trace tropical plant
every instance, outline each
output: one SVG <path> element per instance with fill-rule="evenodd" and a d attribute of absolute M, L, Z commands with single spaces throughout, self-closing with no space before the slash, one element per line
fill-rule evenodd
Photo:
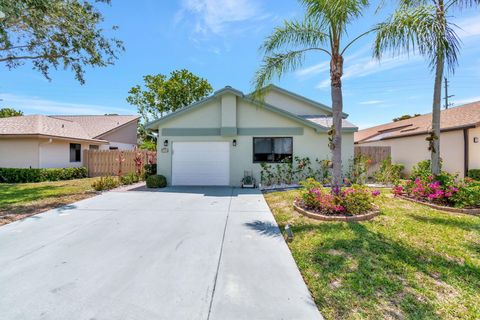
<path fill-rule="evenodd" d="M 48 80 L 50 68 L 70 68 L 79 82 L 84 84 L 84 67 L 102 67 L 113 64 L 117 57 L 118 53 L 124 50 L 122 42 L 114 38 L 108 38 L 104 35 L 105 29 L 103 14 L 97 7 L 98 3 L 110 3 L 110 0 L 0 0 L 0 9 L 3 16 L 0 20 L 0 62 L 4 62 L 9 69 L 15 68 L 28 61 L 32 62 L 33 68 L 40 71 Z M 114 26 L 114 30 L 118 27 Z"/>
<path fill-rule="evenodd" d="M 0 109 L 0 118 L 4 118 L 18 116 L 22 116 L 23 114 L 23 112 L 22 111 L 11 108 L 4 108 Z"/>
<path fill-rule="evenodd" d="M 442 82 L 445 67 L 453 73 L 458 62 L 459 45 L 460 41 L 455 31 L 455 25 L 448 19 L 452 16 L 450 12 L 455 9 L 460 9 L 480 4 L 480 0 L 399 0 L 399 6 L 395 13 L 385 22 L 381 23 L 377 26 L 377 32 L 374 47 L 374 55 L 380 59 L 385 51 L 390 51 L 394 55 L 398 55 L 413 52 L 417 52 L 428 60 L 431 71 L 435 72 L 434 88 L 432 108 L 432 129 L 427 139 L 431 156 L 431 172 L 434 176 L 440 173 L 440 123 Z"/>
<path fill-rule="evenodd" d="M 381 162 L 380 167 L 376 173 L 375 171 L 375 181 L 385 184 L 398 184 L 405 166 L 402 164 L 396 164 L 392 163 L 391 157 L 389 156 Z"/>
<path fill-rule="evenodd" d="M 92 187 L 97 191 L 101 191 L 108 190 L 118 187 L 121 183 L 119 177 L 113 176 L 105 176 L 101 177 L 92 183 Z"/>
<path fill-rule="evenodd" d="M 367 182 L 368 176 L 368 170 L 372 163 L 372 160 L 365 155 L 359 154 L 350 160 L 349 170 L 347 175 L 350 183 L 355 184 L 363 184 Z"/>
<path fill-rule="evenodd" d="M 332 152 L 333 170 L 332 189 L 335 193 L 339 193 L 339 187 L 342 182 L 342 166 L 341 155 L 343 106 L 342 81 L 344 62 L 343 56 L 347 49 L 357 40 L 369 32 L 363 33 L 346 44 L 344 39 L 347 35 L 348 26 L 359 17 L 369 4 L 369 0 L 344 0 L 340 1 L 322 0 L 301 0 L 300 2 L 306 6 L 307 13 L 303 21 L 285 21 L 283 26 L 277 27 L 274 31 L 265 41 L 261 48 L 265 54 L 262 65 L 255 75 L 254 84 L 257 93 L 261 93 L 265 85 L 275 76 L 281 77 L 284 73 L 297 69 L 303 63 L 306 52 L 318 52 L 326 54 L 330 59 L 330 71 L 333 117 L 333 125 L 330 131 L 332 138 L 330 145 Z"/>

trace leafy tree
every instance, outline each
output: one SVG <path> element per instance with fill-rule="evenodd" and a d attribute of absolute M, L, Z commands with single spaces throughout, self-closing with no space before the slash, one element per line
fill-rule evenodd
<path fill-rule="evenodd" d="M 0 110 L 0 118 L 4 118 L 18 116 L 22 116 L 23 114 L 23 112 L 19 110 L 16 110 L 12 108 L 3 108 L 1 109 Z"/>
<path fill-rule="evenodd" d="M 184 69 L 172 71 L 168 77 L 162 74 L 143 76 L 144 82 L 143 87 L 139 85 L 132 87 L 128 93 L 127 102 L 138 107 L 138 112 L 141 116 L 142 120 L 139 124 L 138 133 L 140 141 L 140 145 L 142 149 L 155 150 L 156 147 L 155 138 L 144 129 L 146 123 L 186 106 L 198 101 L 212 93 L 213 89 L 208 81 L 195 75 L 187 70 Z"/>
<path fill-rule="evenodd" d="M 442 82 L 445 66 L 453 73 L 457 65 L 460 41 L 455 31 L 456 26 L 449 20 L 452 16 L 451 11 L 455 9 L 462 9 L 480 4 L 480 0 L 399 0 L 399 6 L 395 13 L 385 22 L 379 24 L 374 46 L 374 55 L 380 59 L 385 51 L 389 51 L 394 55 L 412 52 L 417 52 L 428 60 L 431 71 L 435 72 L 432 112 L 432 132 L 427 139 L 431 153 L 431 166 L 432 174 L 436 175 L 440 173 L 440 131 L 441 97 Z"/>
<path fill-rule="evenodd" d="M 0 0 L 0 11 L 3 13 L 0 18 L 0 62 L 4 62 L 9 69 L 15 68 L 30 60 L 34 69 L 39 71 L 49 80 L 49 69 L 61 67 L 65 69 L 70 69 L 75 73 L 75 77 L 80 83 L 84 84 L 84 66 L 101 67 L 113 64 L 117 58 L 117 54 L 124 49 L 121 41 L 114 38 L 108 38 L 104 35 L 105 31 L 101 26 L 103 22 L 103 16 L 95 6 L 96 2 L 110 3 L 110 0 Z"/>
<path fill-rule="evenodd" d="M 213 89 L 208 81 L 195 75 L 186 69 L 176 70 L 171 72 L 169 77 L 162 74 L 144 76 L 144 86 L 137 85 L 131 88 L 127 100 L 130 104 L 137 106 L 139 113 L 144 121 L 148 122 L 163 116 L 169 113 L 198 101 L 212 93 Z"/>
<path fill-rule="evenodd" d="M 348 26 L 355 20 L 361 16 L 363 11 L 369 4 L 369 0 L 344 0 L 340 1 L 324 0 L 300 0 L 306 7 L 307 13 L 303 21 L 285 21 L 283 26 L 277 27 L 274 31 L 265 41 L 261 48 L 264 52 L 263 64 L 255 75 L 254 84 L 258 93 L 274 76 L 280 77 L 285 73 L 296 69 L 303 64 L 305 53 L 310 52 L 318 52 L 326 54 L 330 60 L 330 71 L 333 118 L 333 126 L 329 132 L 331 141 L 330 146 L 332 150 L 333 173 L 332 190 L 337 193 L 342 182 L 342 162 L 341 158 L 343 102 L 342 85 L 344 54 L 353 43 L 370 31 L 363 33 L 349 42 L 345 42 Z"/>
<path fill-rule="evenodd" d="M 403 120 L 409 119 L 420 116 L 422 114 L 416 114 L 412 115 L 406 114 L 407 115 L 403 115 L 399 117 L 392 119 L 393 122 L 397 122 Z"/>

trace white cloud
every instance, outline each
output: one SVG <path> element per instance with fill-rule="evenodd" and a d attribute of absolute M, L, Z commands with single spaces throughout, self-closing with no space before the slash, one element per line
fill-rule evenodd
<path fill-rule="evenodd" d="M 299 70 L 295 72 L 295 75 L 301 78 L 302 78 L 318 74 L 324 72 L 328 71 L 330 67 L 330 65 L 329 61 L 324 61 L 326 62 L 319 63 Z"/>
<path fill-rule="evenodd" d="M 134 110 L 91 104 L 83 104 L 50 100 L 38 97 L 24 96 L 6 93 L 1 93 L 0 98 L 2 102 L 2 105 L 22 110 L 26 114 L 62 114 L 75 115 L 98 114 L 114 113 L 123 114 L 132 114 L 136 112 Z"/>
<path fill-rule="evenodd" d="M 474 96 L 469 98 L 459 99 L 460 100 L 453 99 L 454 106 L 458 106 L 469 103 L 473 102 L 480 101 L 480 96 Z"/>
<path fill-rule="evenodd" d="M 225 32 L 225 27 L 229 24 L 249 20 L 260 16 L 260 9 L 256 1 L 249 0 L 183 0 L 182 4 L 182 8 L 175 17 L 175 22 L 189 19 L 186 14 L 190 14 L 194 16 L 195 26 L 194 30 L 196 33 L 205 34 L 209 33 L 218 34 Z"/>
<path fill-rule="evenodd" d="M 480 15 L 477 15 L 477 16 L 466 18 L 457 22 L 457 26 L 460 28 L 457 32 L 458 36 L 463 40 L 464 40 L 470 37 L 479 36 L 480 34 Z"/>
<path fill-rule="evenodd" d="M 361 102 L 358 104 L 363 105 L 373 105 L 385 103 L 384 102 L 383 100 L 368 100 L 366 101 Z"/>
<path fill-rule="evenodd" d="M 394 57 L 386 57 L 379 61 L 376 59 L 369 57 L 364 57 L 352 60 L 350 64 L 345 64 L 344 74 L 342 80 L 352 79 L 383 72 L 394 69 L 404 66 L 413 62 L 417 62 L 422 57 L 415 55 L 401 55 Z M 330 86 L 330 79 L 325 79 L 318 84 L 316 88 L 326 88 Z"/>

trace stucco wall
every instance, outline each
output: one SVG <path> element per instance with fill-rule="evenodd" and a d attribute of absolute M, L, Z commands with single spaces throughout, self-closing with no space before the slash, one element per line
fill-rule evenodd
<path fill-rule="evenodd" d="M 171 149 L 176 141 L 227 141 L 230 145 L 230 185 L 240 185 L 245 170 L 253 171 L 258 182 L 260 178 L 260 164 L 253 162 L 253 136 L 249 135 L 240 135 L 233 137 L 211 136 L 161 136 L 161 128 L 217 128 L 221 126 L 221 119 L 220 104 L 217 100 L 209 104 L 171 120 L 160 128 L 160 136 L 158 140 L 158 173 L 166 176 L 169 184 L 171 181 Z M 243 101 L 239 99 L 237 107 L 237 126 L 239 130 L 243 128 L 298 128 L 303 126 L 299 123 Z M 256 137 L 262 137 L 289 136 L 293 137 L 293 150 L 294 156 L 309 157 L 312 161 L 330 158 L 330 151 L 328 147 L 328 136 L 324 133 L 318 134 L 312 128 L 304 127 L 303 135 L 254 135 Z M 343 157 L 344 167 L 347 168 L 349 159 L 353 156 L 353 133 L 344 134 L 343 151 Z M 169 141 L 168 153 L 162 153 L 164 139 Z M 233 147 L 232 142 L 234 138 L 237 142 L 237 146 Z"/>
<path fill-rule="evenodd" d="M 405 173 L 409 173 L 414 165 L 420 161 L 430 159 L 430 153 L 428 150 L 428 143 L 425 139 L 427 135 L 414 136 L 359 144 L 362 146 L 391 146 L 392 161 L 396 163 L 400 163 L 405 165 Z M 464 174 L 464 138 L 462 129 L 457 131 L 443 132 L 441 135 L 440 146 L 441 156 L 443 160 L 443 169 L 451 173 L 457 173 L 462 177 Z"/>
<path fill-rule="evenodd" d="M 70 162 L 70 142 L 68 141 L 57 140 L 53 139 L 50 143 L 48 139 L 41 139 L 39 145 L 39 167 L 44 168 L 59 168 L 78 167 L 82 167 L 83 155 L 83 150 L 88 149 L 90 144 L 81 144 L 82 148 L 81 161 L 79 162 Z"/>
<path fill-rule="evenodd" d="M 39 158 L 38 139 L 25 139 L 17 138 L 13 139 L 9 138 L 0 138 L 0 167 L 11 168 L 37 168 L 39 163 Z"/>
<path fill-rule="evenodd" d="M 476 127 L 478 128 L 470 129 L 469 132 L 469 169 L 480 169 L 480 127 Z M 473 142 L 475 137 L 479 138 L 479 142 L 475 143 Z"/>
<path fill-rule="evenodd" d="M 111 146 L 117 146 L 120 148 L 129 150 L 134 148 L 137 144 L 137 123 L 136 121 L 119 128 L 112 131 L 99 137 L 101 139 L 109 141 Z"/>
<path fill-rule="evenodd" d="M 301 115 L 328 115 L 328 113 L 305 102 L 294 98 L 284 93 L 276 91 L 274 89 L 267 92 L 264 99 L 267 103 L 281 108 L 294 114 Z"/>

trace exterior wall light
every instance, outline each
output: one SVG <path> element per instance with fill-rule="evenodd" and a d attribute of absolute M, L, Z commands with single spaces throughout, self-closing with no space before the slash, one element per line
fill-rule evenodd
<path fill-rule="evenodd" d="M 235 138 L 233 141 L 233 147 L 236 147 L 237 146 L 237 142 Z"/>
<path fill-rule="evenodd" d="M 168 142 L 169 144 L 168 140 L 164 140 L 164 144 L 163 142 L 164 147 L 168 147 Z"/>
<path fill-rule="evenodd" d="M 478 137 L 474 137 L 473 140 L 474 143 L 478 143 L 479 142 L 479 138 Z"/>

